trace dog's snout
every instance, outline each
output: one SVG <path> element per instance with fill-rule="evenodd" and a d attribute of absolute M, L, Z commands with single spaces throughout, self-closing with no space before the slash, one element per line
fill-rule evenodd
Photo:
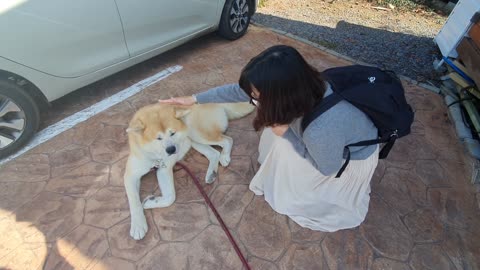
<path fill-rule="evenodd" d="M 170 146 L 166 148 L 166 150 L 167 154 L 171 155 L 175 153 L 176 151 L 176 147 L 174 146 Z"/>

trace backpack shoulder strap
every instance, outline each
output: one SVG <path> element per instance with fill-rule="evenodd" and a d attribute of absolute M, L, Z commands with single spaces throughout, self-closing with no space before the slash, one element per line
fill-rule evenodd
<path fill-rule="evenodd" d="M 313 110 L 310 114 L 304 116 L 302 120 L 301 127 L 302 125 L 302 131 L 305 131 L 309 124 L 323 113 L 328 110 L 339 102 L 343 99 L 340 95 L 334 92 L 333 93 L 322 99 L 322 100 Z"/>

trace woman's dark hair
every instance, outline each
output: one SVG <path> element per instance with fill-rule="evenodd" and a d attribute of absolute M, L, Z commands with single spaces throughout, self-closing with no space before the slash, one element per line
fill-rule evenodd
<path fill-rule="evenodd" d="M 313 107 L 322 99 L 326 89 L 322 74 L 313 67 L 309 65 L 297 50 L 289 46 L 283 45 L 278 45 L 269 48 L 250 60 L 250 61 L 243 69 L 239 81 L 239 85 L 251 99 L 255 99 L 252 95 L 253 86 L 260 94 L 258 100 L 259 104 L 258 108 L 257 115 L 254 121 L 254 127 L 257 131 L 264 127 L 276 124 L 289 124 L 296 118 L 300 117 L 312 111 Z"/>

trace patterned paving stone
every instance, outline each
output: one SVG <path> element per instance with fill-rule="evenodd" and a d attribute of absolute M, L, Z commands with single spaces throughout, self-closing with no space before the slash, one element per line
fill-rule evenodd
<path fill-rule="evenodd" d="M 106 126 L 101 133 L 90 146 L 90 150 L 93 160 L 104 163 L 113 163 L 128 155 L 129 147 L 128 149 L 127 135 L 125 131 L 125 127 L 121 126 Z"/>
<path fill-rule="evenodd" d="M 148 104 L 151 104 L 152 100 L 152 97 L 148 95 L 142 91 L 142 92 L 136 94 L 127 100 L 128 103 L 136 110 L 137 110 L 144 106 Z M 160 99 L 161 98 L 160 96 L 156 99 Z M 168 98 L 168 96 L 163 97 L 166 98 Z"/>
<path fill-rule="evenodd" d="M 212 225 L 214 226 L 210 226 L 191 242 L 188 254 L 190 264 L 199 269 L 211 269 L 228 270 L 240 269 L 242 268 L 242 264 L 232 246 L 221 227 Z"/>
<path fill-rule="evenodd" d="M 230 163 L 228 167 L 219 167 L 219 184 L 233 184 L 235 185 L 240 184 L 249 184 L 254 175 L 254 173 L 251 158 L 250 156 L 233 156 Z"/>
<path fill-rule="evenodd" d="M 183 96 L 190 95 L 198 91 L 205 90 L 212 87 L 204 84 L 208 71 L 211 67 L 207 68 L 204 68 L 200 70 L 196 70 L 189 74 L 189 80 L 176 80 L 172 78 L 167 79 L 162 81 L 163 85 L 158 84 L 151 87 L 147 88 L 145 92 L 149 98 L 146 101 L 146 105 L 158 99 L 162 99 L 177 96 Z"/>
<path fill-rule="evenodd" d="M 328 269 L 326 266 L 325 260 L 322 253 L 321 247 L 318 245 L 292 244 L 288 249 L 281 259 L 278 264 L 281 270 L 319 270 Z"/>
<path fill-rule="evenodd" d="M 473 231 L 477 231 L 480 226 L 480 213 L 475 208 L 475 198 L 473 193 L 466 191 L 451 189 L 437 188 L 439 189 L 430 189 L 428 193 L 428 199 L 432 207 L 434 214 L 438 216 L 440 220 L 448 225 Z"/>
<path fill-rule="evenodd" d="M 156 267 L 161 265 L 161 269 L 169 270 L 188 269 L 188 265 L 194 269 L 228 270 L 241 269 L 242 265 L 231 245 L 221 228 L 217 226 L 210 226 L 189 244 L 185 243 L 172 243 L 162 244 L 153 249 L 143 258 L 137 264 L 137 269 L 152 269 L 152 264 Z"/>
<path fill-rule="evenodd" d="M 257 270 L 277 270 L 279 269 L 274 263 L 264 260 L 254 257 L 250 258 L 252 259 L 248 259 L 248 262 L 251 268 Z"/>
<path fill-rule="evenodd" d="M 409 252 L 413 246 L 413 240 L 405 226 L 402 223 L 399 217 L 382 201 L 376 196 L 372 196 L 368 213 L 365 221 L 360 227 L 360 231 L 365 238 L 378 253 L 386 257 L 399 260 L 407 260 Z"/>
<path fill-rule="evenodd" d="M 409 170 L 414 171 L 415 167 L 415 160 L 394 161 L 391 160 L 390 161 L 388 157 L 387 158 L 385 161 L 387 167 L 390 168 L 397 168 L 405 170 Z"/>
<path fill-rule="evenodd" d="M 196 203 L 190 203 L 188 204 L 174 204 L 170 207 L 164 208 L 152 209 L 153 216 L 162 240 L 171 241 L 188 241 L 199 234 L 202 231 L 210 224 L 206 207 L 204 204 Z"/>
<path fill-rule="evenodd" d="M 387 163 L 383 160 L 379 160 L 373 176 L 371 182 L 372 191 L 375 192 L 376 192 L 376 187 L 379 185 L 383 178 L 387 167 L 386 164 Z"/>
<path fill-rule="evenodd" d="M 254 195 L 249 189 L 247 185 L 219 185 L 215 190 L 210 198 L 215 207 L 225 223 L 228 227 L 232 228 L 236 227 L 240 220 L 245 209 L 252 200 Z M 219 224 L 215 216 L 212 211 L 208 207 L 208 212 L 210 216 L 210 220 L 212 220 L 214 224 Z"/>
<path fill-rule="evenodd" d="M 357 231 L 351 230 L 344 230 L 329 234 L 322 243 L 323 252 L 330 270 L 355 269 L 368 269 L 372 265 L 373 257 L 373 252 L 368 244 L 360 235 Z"/>
<path fill-rule="evenodd" d="M 206 171 L 208 167 L 209 163 L 208 159 L 204 156 L 192 148 L 186 155 L 183 160 L 183 164 L 185 164 L 193 174 L 197 175 L 202 178 L 198 179 L 203 179 Z M 175 172 L 175 176 L 178 178 L 188 177 L 188 175 L 186 171 L 179 167 L 174 168 Z"/>
<path fill-rule="evenodd" d="M 102 258 L 108 249 L 108 245 L 105 231 L 103 230 L 84 225 L 82 225 L 63 238 L 58 240 L 56 244 L 56 248 L 53 248 L 46 261 L 45 265 L 45 269 L 65 269 L 69 268 L 74 269 L 85 269 L 93 264 L 98 258 Z"/>
<path fill-rule="evenodd" d="M 74 145 L 72 144 L 59 151 L 55 152 L 50 155 L 51 173 L 52 177 L 56 177 L 68 172 L 77 167 L 86 163 L 90 161 L 90 155 L 88 147 L 84 146 Z"/>
<path fill-rule="evenodd" d="M 55 138 L 56 139 L 45 142 L 34 148 L 29 151 L 29 153 L 36 154 L 50 154 L 63 149 L 73 143 L 74 131 L 72 130 L 68 130 L 64 132 L 63 132 L 55 137 Z"/>
<path fill-rule="evenodd" d="M 42 269 L 46 258 L 48 254 L 48 249 L 46 243 L 24 243 L 12 252 L 5 256 L 0 258 L 0 267 L 3 269 Z"/>
<path fill-rule="evenodd" d="M 154 248 L 144 257 L 137 263 L 137 270 L 149 270 L 153 268 L 161 266 L 163 270 L 169 270 L 188 269 L 188 265 L 190 264 L 188 253 L 189 248 L 189 244 L 185 243 L 168 243 L 164 244 L 161 244 Z"/>
<path fill-rule="evenodd" d="M 90 162 L 75 169 L 61 176 L 51 179 L 46 186 L 46 190 L 73 196 L 85 197 L 93 194 L 108 183 L 109 170 L 109 166 L 93 162 Z"/>
<path fill-rule="evenodd" d="M 450 127 L 444 129 L 428 127 L 429 126 L 425 127 L 425 138 L 435 146 L 435 147 L 440 148 L 449 147 L 447 146 L 453 143 L 454 143 L 455 139 Z"/>
<path fill-rule="evenodd" d="M 415 120 L 412 125 L 411 128 L 411 133 L 414 134 L 424 135 L 425 133 L 425 128 L 421 122 L 416 120 Z"/>
<path fill-rule="evenodd" d="M 214 87 L 218 85 L 223 84 L 225 81 L 225 79 L 223 75 L 220 70 L 219 72 L 218 69 L 215 73 L 215 71 L 212 71 L 208 72 L 206 77 L 204 81 L 204 84 Z"/>
<path fill-rule="evenodd" d="M 134 264 L 128 261 L 121 259 L 113 257 L 108 257 L 104 259 L 103 259 L 95 264 L 91 269 L 92 270 L 134 270 L 136 269 Z"/>
<path fill-rule="evenodd" d="M 431 111 L 435 109 L 436 108 L 435 103 L 431 100 L 424 97 L 419 98 L 419 96 L 415 96 L 414 98 L 407 98 L 408 101 L 415 110 L 422 111 Z"/>
<path fill-rule="evenodd" d="M 433 159 L 437 157 L 437 153 L 434 147 L 426 140 L 424 136 L 415 134 L 411 134 L 397 140 L 392 150 L 385 161 L 389 161 L 393 165 L 400 166 L 402 162 L 414 161 L 421 159 Z"/>
<path fill-rule="evenodd" d="M 288 220 L 288 224 L 291 234 L 291 238 L 293 242 L 299 242 L 297 243 L 308 242 L 316 242 L 318 243 L 323 240 L 328 233 L 320 231 L 316 231 L 306 228 L 302 227 L 295 222 L 291 219 Z"/>
<path fill-rule="evenodd" d="M 32 201 L 26 204 L 16 211 L 16 219 L 18 226 L 18 230 L 26 242 L 50 242 L 62 237 L 70 232 L 82 222 L 85 203 L 84 199 L 70 197 L 48 192 L 42 192 Z"/>
<path fill-rule="evenodd" d="M 472 170 L 469 163 L 460 163 L 448 159 L 440 158 L 436 160 L 439 163 L 451 180 L 451 186 L 463 188 L 467 185 L 470 185 L 471 174 Z"/>
<path fill-rule="evenodd" d="M 72 139 L 75 144 L 87 146 L 91 145 L 96 138 L 100 134 L 102 133 L 105 126 L 104 124 L 98 121 L 87 121 L 79 124 L 73 129 L 74 134 Z"/>
<path fill-rule="evenodd" d="M 256 173 L 257 172 L 260 166 L 259 162 L 258 161 L 259 154 L 258 151 L 253 155 L 251 157 L 254 173 Z"/>
<path fill-rule="evenodd" d="M 231 129 L 247 131 L 254 131 L 253 125 L 253 121 L 256 115 L 256 111 L 254 111 L 251 113 L 243 118 L 235 120 L 229 122 L 229 127 L 227 128 Z"/>
<path fill-rule="evenodd" d="M 254 197 L 252 202 L 245 211 L 239 226 L 238 231 L 241 240 L 245 245 L 248 251 L 254 256 L 272 261 L 278 258 L 288 246 L 290 242 L 290 235 L 287 222 L 287 217 L 274 212 L 265 200 L 261 197 Z"/>
<path fill-rule="evenodd" d="M 199 202 L 203 202 L 204 200 L 197 188 L 194 184 L 192 179 L 187 174 L 182 168 L 174 174 L 175 180 L 176 198 L 176 202 L 182 203 Z M 202 187 L 206 193 L 210 196 L 212 192 L 218 184 L 220 182 L 218 180 L 208 185 L 204 180 L 205 176 L 208 166 L 207 160 L 201 156 L 197 153 L 192 151 L 190 155 L 186 157 L 184 163 L 192 172 L 199 180 Z"/>
<path fill-rule="evenodd" d="M 480 210 L 480 193 L 477 193 L 476 196 L 477 206 L 477 210 Z"/>
<path fill-rule="evenodd" d="M 252 156 L 257 151 L 258 147 L 259 137 L 255 131 L 240 131 L 231 129 L 233 130 L 227 130 L 227 135 L 233 138 L 234 144 L 232 150 L 232 156 Z"/>
<path fill-rule="evenodd" d="M 434 160 L 417 160 L 415 171 L 416 173 L 424 183 L 426 185 L 429 187 L 447 187 L 451 186 L 448 176 L 440 165 Z"/>
<path fill-rule="evenodd" d="M 411 270 L 409 266 L 407 264 L 392 260 L 385 258 L 378 258 L 376 259 L 375 259 L 371 268 L 371 270 Z"/>
<path fill-rule="evenodd" d="M 87 200 L 86 205 L 84 223 L 95 226 L 104 228 L 108 228 L 130 216 L 128 201 L 125 193 L 125 189 L 121 187 L 107 187 L 100 190 Z"/>
<path fill-rule="evenodd" d="M 0 182 L 0 208 L 4 210 L 13 211 L 15 210 L 25 203 L 31 200 L 42 191 L 45 186 L 46 182 Z"/>
<path fill-rule="evenodd" d="M 436 270 L 445 270 L 456 269 L 452 263 L 447 256 L 443 251 L 440 246 L 432 245 L 420 245 L 413 248 L 411 258 L 410 265 L 413 270 L 423 270 L 427 269 Z"/>
<path fill-rule="evenodd" d="M 21 156 L 14 161 L 0 166 L 0 182 L 40 182 L 48 180 L 50 177 L 50 168 L 48 156 L 44 154 L 26 154 Z"/>
<path fill-rule="evenodd" d="M 457 142 L 453 143 L 449 145 L 438 149 L 438 153 L 439 155 L 437 161 L 441 159 L 443 159 L 450 163 L 464 163 L 465 155 L 465 151 L 462 145 L 456 144 Z"/>
<path fill-rule="evenodd" d="M 231 229 L 230 232 L 233 238 L 235 239 L 240 250 L 247 260 L 250 258 L 254 257 L 250 255 L 245 245 L 241 242 L 240 237 L 236 229 Z M 219 226 L 221 229 L 220 225 L 216 225 L 216 224 L 213 226 Z M 225 233 L 224 234 L 225 236 Z"/>
<path fill-rule="evenodd" d="M 434 242 L 442 240 L 444 235 L 443 225 L 433 213 L 430 209 L 419 209 L 409 214 L 405 217 L 404 222 L 411 234 L 413 238 L 416 242 Z"/>
<path fill-rule="evenodd" d="M 113 186 L 117 186 L 124 187 L 124 176 L 125 168 L 128 157 L 128 156 L 124 158 L 123 158 L 116 162 L 111 166 L 109 180 L 109 185 Z"/>
<path fill-rule="evenodd" d="M 130 235 L 130 218 L 108 229 L 108 239 L 112 255 L 116 257 L 133 261 L 137 261 L 154 248 L 159 243 L 160 239 L 154 223 L 150 213 L 146 214 L 148 227 L 148 231 L 145 237 L 140 240 L 134 240 Z"/>
<path fill-rule="evenodd" d="M 446 227 L 446 234 L 445 241 L 443 244 L 443 248 L 449 257 L 457 268 L 458 269 L 480 269 L 480 242 L 478 241 L 479 237 L 478 234 L 474 234 L 467 231 L 455 229 L 450 227 Z"/>
<path fill-rule="evenodd" d="M 423 125 L 427 127 L 438 128 L 447 128 L 451 125 L 451 121 L 449 119 L 446 111 L 445 108 L 441 107 L 430 111 L 419 111 L 416 113 L 416 117 Z"/>
<path fill-rule="evenodd" d="M 153 195 L 157 196 L 161 195 L 158 185 L 158 182 L 156 177 L 156 173 L 152 172 L 149 172 L 149 173 L 143 176 L 141 180 L 140 193 L 140 197 L 142 200 L 148 196 Z"/>
<path fill-rule="evenodd" d="M 127 126 L 135 111 L 132 106 L 128 103 L 124 101 L 120 103 L 97 115 L 98 118 L 96 120 L 104 124 L 111 125 Z"/>
<path fill-rule="evenodd" d="M 426 204 L 426 188 L 417 175 L 416 175 L 410 171 L 396 168 L 387 168 L 384 176 L 380 184 L 375 188 L 375 192 L 385 200 L 390 207 L 402 215 L 404 215 L 418 208 L 418 207 Z"/>

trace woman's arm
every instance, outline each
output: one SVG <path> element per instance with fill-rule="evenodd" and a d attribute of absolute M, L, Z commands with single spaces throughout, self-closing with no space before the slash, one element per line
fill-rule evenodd
<path fill-rule="evenodd" d="M 332 175 L 337 173 L 343 165 L 343 161 L 345 149 L 345 137 L 341 128 L 342 125 L 336 124 L 328 124 L 324 123 L 322 124 L 312 123 L 311 125 L 304 134 L 303 139 L 306 149 L 305 158 L 311 162 L 313 166 L 317 168 L 323 175 Z"/>
<path fill-rule="evenodd" d="M 168 99 L 158 101 L 161 103 L 180 105 L 192 105 L 196 103 L 224 103 L 245 102 L 249 102 L 250 98 L 239 86 L 238 84 L 227 84 L 222 86 L 216 87 L 192 96 L 175 97 Z"/>
<path fill-rule="evenodd" d="M 341 129 L 342 125 L 338 125 L 332 118 L 332 121 L 321 119 L 310 124 L 303 136 L 298 134 L 297 126 L 294 122 L 281 136 L 289 141 L 293 146 L 296 152 L 310 162 L 318 171 L 324 175 L 331 175 L 337 172 L 343 164 L 345 138 Z"/>
<path fill-rule="evenodd" d="M 250 98 L 240 87 L 237 83 L 233 84 L 228 84 L 210 89 L 201 93 L 194 95 L 198 103 L 222 103 L 245 102 L 249 102 Z"/>

